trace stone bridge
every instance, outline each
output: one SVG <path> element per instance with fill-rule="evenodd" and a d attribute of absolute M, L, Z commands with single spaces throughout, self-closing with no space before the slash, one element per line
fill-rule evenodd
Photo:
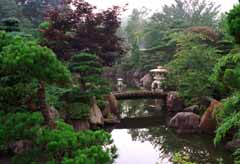
<path fill-rule="evenodd" d="M 120 100 L 129 99 L 162 99 L 166 100 L 166 98 L 168 94 L 167 92 L 151 91 L 128 91 L 130 92 L 126 92 L 114 93 L 113 94 L 116 98 L 116 99 Z"/>

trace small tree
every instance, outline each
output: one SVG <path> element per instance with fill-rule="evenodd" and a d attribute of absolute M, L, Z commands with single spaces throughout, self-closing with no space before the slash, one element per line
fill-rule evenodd
<path fill-rule="evenodd" d="M 77 80 L 79 84 L 83 92 L 87 92 L 92 94 L 89 96 L 93 96 L 100 97 L 104 94 L 108 93 L 109 91 L 106 86 L 107 83 L 106 82 L 102 77 L 102 73 L 103 69 L 102 65 L 98 62 L 98 59 L 96 55 L 94 54 L 85 53 L 81 53 L 72 57 L 70 66 L 69 67 L 71 72 L 76 74 Z"/>
<path fill-rule="evenodd" d="M 46 102 L 45 93 L 45 83 L 53 83 L 62 84 L 65 82 L 70 80 L 70 73 L 66 67 L 59 61 L 57 59 L 53 52 L 49 48 L 39 46 L 36 42 L 32 41 L 28 41 L 22 37 L 16 36 L 10 44 L 5 46 L 2 50 L 0 54 L 1 63 L 0 64 L 0 70 L 2 78 L 10 76 L 18 77 L 21 79 L 25 79 L 22 83 L 28 84 L 34 81 L 38 82 L 38 95 L 39 107 L 42 113 L 47 124 L 54 128 L 54 121 L 50 117 Z"/>
<path fill-rule="evenodd" d="M 78 54 L 73 56 L 70 62 L 69 68 L 70 70 L 73 74 L 75 80 L 76 87 L 72 88 L 70 91 L 65 93 L 61 98 L 65 103 L 66 107 L 63 109 L 67 109 L 68 117 L 72 119 L 84 119 L 88 118 L 91 101 L 90 103 L 91 98 L 95 96 L 97 98 L 98 104 L 98 105 L 103 106 L 104 106 L 103 96 L 108 93 L 109 93 L 109 89 L 106 84 L 108 83 L 101 77 L 103 69 L 101 64 L 99 64 L 97 56 L 94 54 L 84 53 L 80 53 Z"/>
<path fill-rule="evenodd" d="M 78 75 L 78 79 L 82 89 L 85 91 L 88 89 L 95 87 L 97 87 L 97 85 L 101 84 L 102 80 L 102 78 L 100 78 L 102 71 L 102 67 L 97 60 L 97 58 L 95 54 L 84 53 L 80 53 L 72 57 L 70 67 L 69 65 L 70 70 L 72 73 L 76 73 Z"/>

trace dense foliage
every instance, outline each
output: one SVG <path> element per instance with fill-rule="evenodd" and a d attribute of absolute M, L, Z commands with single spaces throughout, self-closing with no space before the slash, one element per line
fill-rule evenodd
<path fill-rule="evenodd" d="M 53 50 L 59 57 L 63 59 L 67 59 L 71 58 L 73 52 L 77 52 L 84 51 L 96 54 L 101 60 L 101 62 L 107 65 L 111 65 L 115 61 L 116 57 L 120 57 L 123 52 L 121 44 L 121 40 L 116 34 L 117 31 L 120 25 L 120 21 L 119 16 L 121 9 L 116 6 L 107 10 L 100 12 L 95 11 L 96 7 L 82 0 L 70 0 L 65 1 L 63 5 L 49 12 L 47 21 L 49 22 L 49 27 L 42 30 L 45 40 L 43 43 Z"/>
<path fill-rule="evenodd" d="M 69 68 L 72 73 L 75 73 L 77 79 L 79 84 L 80 84 L 82 89 L 85 91 L 89 90 L 96 89 L 100 86 L 104 84 L 105 81 L 101 78 L 102 70 L 103 72 L 101 64 L 99 63 L 96 55 L 95 54 L 83 53 L 79 53 L 81 54 L 74 55 L 71 60 Z"/>
<path fill-rule="evenodd" d="M 145 72 L 159 65 L 165 65 L 172 60 L 175 54 L 177 49 L 176 42 L 172 38 L 172 34 L 178 32 L 182 32 L 187 30 L 192 27 L 200 27 L 201 30 L 198 29 L 198 33 L 216 28 L 219 22 L 218 18 L 219 10 L 219 6 L 209 1 L 205 0 L 176 0 L 174 4 L 170 5 L 164 5 L 162 11 L 153 13 L 154 14 L 150 15 L 147 9 L 143 9 L 139 10 L 135 9 L 130 16 L 127 23 L 125 29 L 127 37 L 126 37 L 129 44 L 131 48 L 128 56 L 125 57 L 122 61 L 122 65 L 121 69 L 127 68 L 128 69 L 138 69 Z M 205 29 L 201 28 L 205 26 Z"/>
<path fill-rule="evenodd" d="M 236 45 L 231 36 L 235 37 L 238 44 L 239 40 L 239 13 L 240 9 L 239 4 L 235 5 L 233 9 L 228 14 L 223 14 L 219 18 L 219 6 L 207 0 L 176 0 L 174 5 L 165 5 L 161 12 L 156 12 L 151 16 L 146 9 L 138 10 L 134 10 L 125 27 L 126 37 L 131 49 L 126 57 L 122 59 L 122 64 L 116 68 L 126 71 L 133 70 L 140 70 L 143 72 L 147 72 L 158 65 L 167 66 L 170 73 L 167 82 L 168 88 L 178 90 L 184 99 L 187 105 L 199 104 L 202 108 L 206 109 L 200 100 L 205 97 L 211 97 L 222 101 L 222 105 L 216 111 L 215 118 L 218 122 L 218 127 L 216 134 L 215 143 L 219 143 L 226 137 L 233 135 L 233 139 L 239 139 L 239 97 L 240 82 L 239 51 L 238 45 Z M 235 154 L 239 162 L 239 149 Z"/>
<path fill-rule="evenodd" d="M 173 59 L 168 63 L 168 67 L 170 72 L 169 76 L 168 85 L 174 85 L 186 102 L 192 104 L 199 103 L 201 99 L 205 96 L 211 95 L 213 88 L 210 83 L 209 78 L 217 61 L 220 56 L 215 48 L 209 44 L 205 43 L 210 41 L 204 36 L 200 34 L 195 34 L 188 32 L 187 34 L 186 32 L 181 34 L 177 33 L 176 40 L 178 46 L 178 50 Z"/>
<path fill-rule="evenodd" d="M 221 58 L 217 64 L 215 66 L 214 73 L 212 76 L 212 81 L 215 82 L 215 83 L 222 92 L 226 92 L 230 94 L 240 89 L 239 83 L 240 81 L 239 77 L 240 73 L 240 69 L 239 65 L 240 61 L 240 57 L 239 53 L 230 54 Z"/>
<path fill-rule="evenodd" d="M 38 163 L 61 164 L 90 163 L 94 164 L 98 162 L 106 164 L 111 164 L 116 156 L 116 150 L 114 146 L 109 146 L 112 142 L 110 134 L 103 131 L 95 131 L 75 132 L 72 126 L 67 124 L 61 120 L 57 120 L 50 115 L 49 107 L 47 101 L 55 102 L 59 100 L 50 95 L 55 92 L 64 93 L 64 90 L 56 89 L 56 85 L 61 85 L 70 81 L 70 71 L 59 61 L 51 50 L 45 47 L 41 47 L 34 40 L 11 34 L 13 33 L 0 32 L 0 91 L 1 89 L 0 98 L 0 151 L 15 154 L 12 160 L 12 164 Z M 18 144 L 23 144 L 25 147 L 19 147 Z M 80 106 L 86 110 L 89 107 Z"/>
<path fill-rule="evenodd" d="M 9 92 L 13 94 L 13 96 L 17 93 L 22 94 L 21 90 L 23 90 L 31 86 L 34 86 L 39 89 L 36 85 L 36 83 L 59 83 L 63 84 L 65 82 L 70 80 L 70 73 L 62 63 L 58 61 L 54 53 L 50 50 L 46 48 L 39 46 L 35 41 L 27 40 L 27 38 L 23 38 L 19 36 L 14 36 L 10 34 L 5 33 L 1 33 L 2 40 L 2 47 L 0 55 L 1 59 L 0 67 L 1 73 L 1 83 L 2 91 L 6 90 L 2 94 L 3 99 L 8 98 L 3 94 L 9 94 L 8 91 L 15 88 L 16 90 L 19 88 L 21 92 Z M 17 101 L 19 106 L 24 102 L 25 96 Z M 30 97 L 31 95 L 25 95 Z"/>
<path fill-rule="evenodd" d="M 69 70 L 72 72 L 75 86 L 64 94 L 61 99 L 65 102 L 65 107 L 64 107 L 68 114 L 68 117 L 74 119 L 87 119 L 89 116 L 91 101 L 90 101 L 94 96 L 97 100 L 97 102 L 100 107 L 104 107 L 104 96 L 110 92 L 110 87 L 109 89 L 108 84 L 102 76 L 103 67 L 98 61 L 98 57 L 94 54 L 84 53 L 80 53 L 73 56 L 70 62 L 69 66 Z"/>
<path fill-rule="evenodd" d="M 95 131 L 75 132 L 71 126 L 67 124 L 62 121 L 58 121 L 56 129 L 50 129 L 47 127 L 42 126 L 43 122 L 43 118 L 41 114 L 37 112 L 33 113 L 27 112 L 9 113 L 5 113 L 1 112 L 0 119 L 1 124 L 0 127 L 0 132 L 1 136 L 0 141 L 0 145 L 1 151 L 7 151 L 8 147 L 6 146 L 11 146 L 14 142 L 23 140 L 29 142 L 28 149 L 24 152 L 19 152 L 13 159 L 13 164 L 39 163 L 46 163 L 73 164 L 77 163 L 82 164 L 88 163 L 90 164 L 94 164 L 98 162 L 106 164 L 111 163 L 114 158 L 116 154 L 116 150 L 114 146 L 106 147 L 109 143 L 112 143 L 111 136 L 107 133 L 103 131 Z"/>
<path fill-rule="evenodd" d="M 240 12 L 240 5 L 239 4 L 235 5 L 233 9 L 227 14 L 227 19 L 226 17 L 228 30 L 231 35 L 235 37 L 237 43 L 240 43 L 240 30 L 239 32 L 240 26 L 239 14 Z"/>
<path fill-rule="evenodd" d="M 239 53 L 234 53 L 226 56 L 220 59 L 219 61 L 215 66 L 214 72 L 211 79 L 215 84 L 219 90 L 219 93 L 225 93 L 225 96 L 229 96 L 227 98 L 222 100 L 222 105 L 216 110 L 215 115 L 216 118 L 218 122 L 218 127 L 214 141 L 216 145 L 217 144 L 220 143 L 223 139 L 229 135 L 233 136 L 233 140 L 239 139 L 240 137 L 240 130 L 239 132 L 240 126 L 240 107 L 239 105 L 240 101 L 239 86 L 240 78 L 239 80 L 240 71 L 239 66 L 240 62 Z M 236 158 L 234 163 L 239 163 L 239 150 L 235 150 L 237 151 L 234 154 Z"/>
<path fill-rule="evenodd" d="M 218 129 L 217 128 L 216 136 L 214 142 L 216 143 L 220 143 L 220 142 L 227 134 L 228 133 L 234 129 L 234 136 L 233 138 L 235 139 L 240 137 L 240 133 L 239 129 L 240 125 L 240 110 L 239 105 L 240 99 L 240 95 L 239 93 L 235 93 L 230 97 L 223 101 L 223 106 L 221 106 L 215 114 L 218 120 L 219 125 L 220 125 Z"/>
<path fill-rule="evenodd" d="M 240 105 L 239 107 L 240 93 L 239 95 L 240 88 L 239 84 L 240 80 L 239 75 L 240 77 L 240 56 L 238 46 L 238 44 L 235 49 L 229 54 L 221 58 L 215 66 L 214 72 L 212 75 L 211 80 L 217 87 L 219 93 L 224 96 L 222 100 L 222 105 L 216 109 L 215 116 L 218 122 L 218 127 L 214 141 L 216 145 L 217 144 L 224 140 L 227 137 L 231 136 L 233 140 L 240 139 L 240 131 L 239 133 L 240 125 Z M 230 34 L 235 37 L 236 43 L 240 44 L 239 43 L 239 29 L 240 25 L 239 18 L 240 8 L 238 3 L 227 15 L 226 20 L 227 29 Z M 240 156 L 239 149 L 240 148 L 236 149 L 234 154 L 235 158 L 235 163 L 240 163 Z"/>
<path fill-rule="evenodd" d="M 240 43 L 240 5 L 235 5 L 231 11 L 219 19 L 219 6 L 207 0 L 175 0 L 175 4 L 163 6 L 162 11 L 154 12 L 151 16 L 146 8 L 139 10 L 135 9 L 123 29 L 123 34 L 130 49 L 127 54 L 125 50 L 123 41 L 118 32 L 121 23 L 120 13 L 123 9 L 116 6 L 100 11 L 94 6 L 83 0 L 0 0 L 0 29 L 6 32 L 0 31 L 0 151 L 13 154 L 12 164 L 36 164 L 40 163 L 55 164 L 111 164 L 116 156 L 116 149 L 112 144 L 111 135 L 103 131 L 89 131 L 75 132 L 72 126 L 63 122 L 69 119 L 88 120 L 91 103 L 91 99 L 96 98 L 98 106 L 103 110 L 105 106 L 104 96 L 110 92 L 108 85 L 102 77 L 103 66 L 111 66 L 125 53 L 125 57 L 121 59 L 121 65 L 116 67 L 124 71 L 139 70 L 145 72 L 159 65 L 168 67 L 170 73 L 167 82 L 168 88 L 177 90 L 184 99 L 187 105 L 197 104 L 201 106 L 201 98 L 208 96 L 221 100 L 222 104 L 215 111 L 214 115 L 218 126 L 214 141 L 216 145 L 228 137 L 234 140 L 240 139 L 240 56 L 238 48 L 232 51 L 234 45 L 231 36 L 235 37 L 236 43 Z M 190 158 L 180 152 L 174 155 L 173 161 L 177 163 L 188 163 Z M 234 152 L 237 164 L 240 160 L 240 148 Z M 161 142 L 165 142 L 166 151 L 171 147 L 166 136 Z M 153 135 L 160 135 L 154 130 L 150 130 L 152 134 L 152 142 L 158 142 Z M 17 149 L 19 144 L 24 144 L 25 149 Z M 34 32 L 40 24 L 40 33 Z M 35 38 L 21 31 L 34 34 Z M 53 110 L 57 113 L 56 117 L 52 115 Z"/>

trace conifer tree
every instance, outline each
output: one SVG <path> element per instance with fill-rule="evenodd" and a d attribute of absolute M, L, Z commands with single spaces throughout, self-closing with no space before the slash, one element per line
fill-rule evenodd
<path fill-rule="evenodd" d="M 101 77 L 103 69 L 102 65 L 98 62 L 98 59 L 96 55 L 94 54 L 84 53 L 80 53 L 78 54 L 73 56 L 71 60 L 71 63 L 69 67 L 71 72 L 76 74 L 77 76 L 78 83 L 79 83 L 82 90 L 85 91 L 91 91 L 95 92 L 96 96 L 99 94 L 104 93 L 106 88 L 104 87 L 106 83 L 104 79 Z"/>

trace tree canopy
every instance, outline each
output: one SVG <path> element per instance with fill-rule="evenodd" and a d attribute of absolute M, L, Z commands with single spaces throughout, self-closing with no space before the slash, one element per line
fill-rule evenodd
<path fill-rule="evenodd" d="M 96 7 L 82 0 L 71 0 L 65 2 L 62 6 L 55 9 L 49 12 L 47 22 L 48 20 L 49 25 L 47 29 L 42 30 L 45 41 L 44 40 L 43 44 L 54 50 L 58 57 L 62 59 L 71 59 L 71 52 L 78 52 L 83 51 L 96 54 L 100 58 L 102 63 L 106 65 L 111 65 L 117 57 L 121 56 L 123 49 L 121 45 L 121 39 L 115 34 L 120 26 L 120 19 L 119 17 L 121 9 L 120 7 L 115 6 L 104 11 L 100 12 L 96 12 Z"/>

